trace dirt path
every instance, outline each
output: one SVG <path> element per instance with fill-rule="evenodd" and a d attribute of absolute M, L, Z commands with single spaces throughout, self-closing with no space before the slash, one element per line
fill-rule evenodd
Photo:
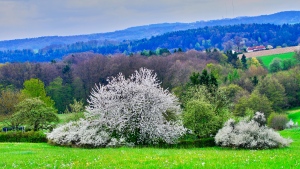
<path fill-rule="evenodd" d="M 268 50 L 254 52 L 244 53 L 247 59 L 248 58 L 255 57 L 264 56 L 276 54 L 280 54 L 284 53 L 293 52 L 296 50 L 300 50 L 300 46 L 295 46 L 293 47 L 279 48 Z M 238 57 L 241 58 L 243 54 L 239 54 Z"/>

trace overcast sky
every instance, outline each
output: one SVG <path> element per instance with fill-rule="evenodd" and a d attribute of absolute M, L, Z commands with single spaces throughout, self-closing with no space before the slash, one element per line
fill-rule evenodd
<path fill-rule="evenodd" d="M 241 16 L 255 16 L 265 14 L 270 14 L 282 11 L 293 10 L 300 11 L 300 0 L 0 0 L 0 40 L 4 40 L 44 36 L 85 34 L 107 32 L 124 29 L 129 27 L 143 25 L 168 22 L 193 22 L 203 20 L 230 18 Z"/>

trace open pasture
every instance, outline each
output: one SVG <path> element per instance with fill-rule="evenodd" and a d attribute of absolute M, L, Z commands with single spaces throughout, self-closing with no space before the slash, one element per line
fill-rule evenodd
<path fill-rule="evenodd" d="M 278 58 L 282 60 L 289 59 L 291 59 L 296 60 L 293 57 L 295 53 L 293 52 L 288 52 L 290 53 L 276 54 L 264 56 L 257 57 L 260 58 L 262 60 L 263 64 L 267 67 L 269 67 L 270 63 L 274 60 L 272 59 Z"/>
<path fill-rule="evenodd" d="M 54 146 L 44 143 L 0 143 L 0 166 L 3 168 L 85 168 L 231 168 L 300 168 L 300 162 L 299 156 L 300 152 L 300 129 L 283 130 L 281 133 L 284 137 L 291 137 L 294 141 L 290 147 L 277 149 L 265 150 L 244 150 L 225 148 L 214 147 L 208 148 L 176 149 L 144 148 L 129 148 L 125 147 L 119 148 L 111 148 L 89 149 L 62 147 Z"/>

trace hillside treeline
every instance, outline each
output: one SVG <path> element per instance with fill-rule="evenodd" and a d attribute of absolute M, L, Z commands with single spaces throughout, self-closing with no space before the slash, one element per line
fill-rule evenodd
<path fill-rule="evenodd" d="M 121 71 L 126 78 L 135 71 L 142 67 L 153 70 L 157 74 L 163 88 L 173 91 L 182 101 L 185 92 L 189 85 L 196 83 L 200 73 L 205 69 L 216 78 L 218 86 L 226 90 L 228 99 L 232 102 L 232 112 L 246 112 L 239 109 L 245 109 L 250 106 L 249 100 L 252 96 L 254 107 L 263 104 L 256 104 L 255 101 L 260 101 L 256 97 L 265 99 L 260 102 L 267 101 L 263 106 L 268 106 L 266 110 L 269 114 L 274 111 L 278 111 L 290 107 L 300 106 L 300 79 L 298 75 L 300 71 L 299 67 L 294 64 L 280 71 L 270 74 L 268 69 L 256 58 L 246 60 L 240 59 L 231 53 L 222 54 L 216 50 L 205 52 L 200 52 L 195 50 L 191 50 L 186 52 L 177 52 L 173 54 L 158 56 L 145 56 L 138 54 L 130 56 L 119 54 L 107 56 L 91 53 L 83 53 L 73 54 L 66 57 L 61 61 L 48 63 L 11 63 L 1 64 L 0 69 L 0 91 L 19 91 L 24 88 L 24 83 L 33 77 L 44 83 L 47 95 L 53 99 L 59 112 L 63 112 L 66 108 L 74 99 L 86 102 L 92 88 L 97 84 L 107 84 L 107 78 L 118 75 Z M 261 97 L 266 96 L 267 98 Z"/>
<path fill-rule="evenodd" d="M 2 64 L 0 68 L 0 91 L 5 90 L 21 90 L 25 81 L 34 78 L 40 79 L 44 83 L 48 95 L 55 101 L 57 109 L 61 112 L 65 110 L 67 105 L 74 101 L 72 99 L 86 101 L 92 88 L 97 84 L 107 84 L 107 77 L 115 76 L 121 72 L 127 77 L 140 67 L 144 67 L 155 71 L 162 82 L 162 87 L 171 89 L 175 86 L 179 86 L 185 84 L 189 79 L 189 75 L 194 71 L 201 71 L 207 63 L 215 63 L 214 57 L 211 55 L 221 55 L 220 53 L 204 54 L 206 53 L 195 51 L 190 51 L 186 52 L 181 52 L 163 57 L 155 56 L 151 57 L 147 57 L 139 55 L 128 56 L 122 55 L 114 55 L 109 57 L 98 54 L 88 53 L 73 54 L 66 57 L 61 62 L 43 63 L 31 63 L 27 62 L 23 63 L 10 63 Z"/>
<path fill-rule="evenodd" d="M 62 57 L 72 53 L 85 52 L 91 52 L 105 55 L 112 54 L 121 53 L 128 55 L 141 52 L 144 50 L 150 50 L 154 51 L 160 48 L 167 49 L 171 51 L 175 49 L 180 48 L 186 51 L 192 49 L 199 50 L 199 51 L 211 48 L 217 48 L 224 51 L 233 49 L 239 51 L 243 51 L 246 47 L 260 45 L 271 45 L 275 47 L 281 46 L 282 47 L 299 45 L 300 41 L 300 24 L 295 24 L 291 25 L 287 24 L 282 25 L 266 24 L 242 24 L 238 25 L 203 27 L 203 28 L 172 32 L 168 33 L 148 39 L 143 39 L 135 41 L 124 41 L 120 43 L 109 41 L 99 41 L 79 42 L 68 45 L 52 45 L 36 51 L 30 49 L 18 50 L 0 51 L 0 62 L 23 62 L 27 61 L 42 62 L 47 62 L 53 60 L 60 60 Z"/>
<path fill-rule="evenodd" d="M 8 63 L 0 65 L 0 120 L 11 127 L 25 125 L 27 129 L 36 131 L 44 129 L 51 131 L 60 121 L 56 113 L 66 113 L 72 121 L 54 130 L 53 134 L 48 137 L 53 143 L 63 145 L 77 144 L 81 146 L 91 146 L 95 147 L 110 145 L 111 136 L 116 136 L 116 145 L 123 144 L 123 134 L 126 141 L 139 145 L 158 144 L 157 138 L 162 138 L 168 144 L 181 137 L 185 140 L 192 140 L 193 144 L 202 139 L 207 138 L 207 145 L 220 130 L 225 122 L 230 118 L 239 119 L 252 116 L 254 120 L 241 121 L 246 130 L 237 131 L 237 138 L 246 140 L 247 144 L 237 145 L 227 142 L 225 146 L 263 148 L 279 147 L 288 145 L 289 141 L 280 141 L 275 144 L 267 140 L 260 143 L 255 140 L 244 139 L 249 135 L 248 129 L 255 124 L 256 128 L 265 127 L 265 136 L 274 136 L 265 126 L 280 130 L 298 126 L 293 121 L 289 121 L 284 109 L 300 106 L 300 52 L 295 52 L 295 58 L 290 60 L 292 64 L 284 64 L 275 60 L 270 65 L 270 72 L 258 58 L 238 58 L 236 53 L 228 52 L 224 54 L 216 50 L 202 52 L 194 50 L 190 50 L 186 52 L 166 53 L 159 55 L 145 55 L 135 54 L 128 56 L 121 54 L 107 56 L 91 53 L 80 53 L 67 56 L 62 61 L 47 63 Z M 145 128 L 135 127 L 140 125 L 139 118 L 149 123 L 149 119 L 164 119 L 164 121 L 152 121 L 159 129 L 153 140 L 143 139 L 138 131 Z M 116 115 L 121 115 L 125 120 L 124 129 L 115 135 L 115 128 L 105 127 L 112 124 L 118 127 L 120 120 L 116 121 Z M 230 135 L 235 133 L 226 133 L 229 122 L 226 123 L 223 132 Z M 152 112 L 157 112 L 162 111 L 159 117 L 154 117 Z M 229 120 L 230 126 L 241 125 Z M 65 135 L 72 133 L 68 139 L 64 141 Z M 255 137 L 260 138 L 260 132 L 255 132 Z M 185 133 L 186 129 L 190 129 L 193 133 Z M 152 76 L 151 70 L 158 74 Z M 164 130 L 173 131 L 166 134 Z M 246 137 L 240 138 L 242 132 Z M 170 109 L 164 106 L 170 104 Z M 222 132 L 219 141 L 222 142 Z M 271 69 L 271 67 L 278 67 L 278 69 Z M 173 132 L 175 127 L 177 134 Z M 98 131 L 103 132 L 100 136 Z M 87 105 L 86 110 L 83 105 Z M 94 136 L 99 136 L 95 140 Z M 95 119 L 99 117 L 104 119 Z"/>

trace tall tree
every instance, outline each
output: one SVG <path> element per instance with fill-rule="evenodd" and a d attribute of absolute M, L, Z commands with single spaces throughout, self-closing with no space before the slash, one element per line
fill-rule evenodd
<path fill-rule="evenodd" d="M 259 93 L 266 96 L 271 102 L 272 104 L 272 106 L 275 111 L 279 111 L 283 109 L 287 104 L 287 100 L 284 87 L 278 81 L 275 77 L 267 77 L 259 81 L 258 85 L 256 86 L 255 90 L 258 90 Z"/>
<path fill-rule="evenodd" d="M 245 96 L 241 97 L 235 106 L 234 110 L 234 114 L 237 116 L 243 117 L 247 115 L 247 110 L 253 110 L 251 111 L 256 112 L 258 111 L 264 113 L 267 118 L 273 111 L 272 108 L 272 104 L 266 96 L 262 95 L 257 91 L 254 91 L 250 96 L 250 97 Z"/>
<path fill-rule="evenodd" d="M 246 57 L 243 53 L 241 60 L 242 64 L 243 64 L 243 68 L 246 69 L 247 69 L 247 62 Z"/>
<path fill-rule="evenodd" d="M 62 113 L 66 108 L 72 101 L 72 92 L 71 87 L 67 84 L 63 85 L 63 79 L 60 77 L 58 77 L 46 87 L 47 93 L 54 101 L 55 102 L 55 106 L 58 110 L 58 113 Z"/>
<path fill-rule="evenodd" d="M 205 68 L 202 72 L 202 73 L 199 78 L 200 78 L 199 84 L 202 85 L 206 86 L 210 93 L 211 91 L 211 93 L 215 92 L 215 91 L 218 87 L 218 83 L 216 78 L 212 73 L 208 74 L 208 72 Z"/>
<path fill-rule="evenodd" d="M 22 91 L 21 89 L 21 93 L 28 97 L 32 98 L 39 97 L 47 106 L 55 108 L 54 107 L 54 102 L 50 97 L 46 95 L 46 91 L 44 85 L 44 84 L 41 80 L 34 78 L 31 79 L 24 82 L 24 87 Z"/>

